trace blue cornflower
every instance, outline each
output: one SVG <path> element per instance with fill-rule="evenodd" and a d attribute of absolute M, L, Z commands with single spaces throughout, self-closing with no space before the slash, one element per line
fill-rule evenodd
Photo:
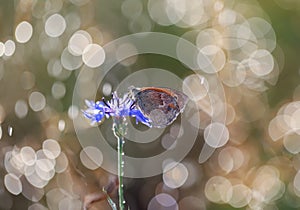
<path fill-rule="evenodd" d="M 112 117 L 125 117 L 127 116 L 136 118 L 136 123 L 140 122 L 148 126 L 148 127 L 152 127 L 149 119 L 143 115 L 141 111 L 137 109 L 135 105 L 135 101 L 126 94 L 125 94 L 122 99 L 117 96 L 116 92 L 113 92 L 111 101 L 106 101 L 103 99 L 100 101 L 96 101 L 96 102 L 89 100 L 85 100 L 85 102 L 88 108 L 84 110 L 83 111 L 84 116 L 90 120 L 92 125 L 101 122 L 105 116 L 107 118 Z"/>

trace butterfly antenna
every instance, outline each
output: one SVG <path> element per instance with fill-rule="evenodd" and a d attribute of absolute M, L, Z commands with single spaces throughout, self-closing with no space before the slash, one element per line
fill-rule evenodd
<path fill-rule="evenodd" d="M 133 102 L 130 107 L 130 109 L 133 109 L 134 105 L 135 107 L 136 101 L 133 101 Z"/>
<path fill-rule="evenodd" d="M 105 100 L 103 96 L 102 100 L 105 105 L 110 108 L 111 108 L 107 102 Z"/>

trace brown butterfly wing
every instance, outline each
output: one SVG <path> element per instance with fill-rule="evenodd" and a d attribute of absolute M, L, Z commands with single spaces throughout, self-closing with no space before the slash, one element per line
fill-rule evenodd
<path fill-rule="evenodd" d="M 186 96 L 182 93 L 180 91 L 176 91 L 168 88 L 161 88 L 150 87 L 146 88 L 140 88 L 142 89 L 134 88 L 130 90 L 134 96 L 135 101 L 138 108 L 145 116 L 151 120 L 151 124 L 155 127 L 164 127 L 170 124 L 175 120 L 177 116 L 183 109 L 186 103 Z M 185 101 L 180 101 L 184 99 Z"/>

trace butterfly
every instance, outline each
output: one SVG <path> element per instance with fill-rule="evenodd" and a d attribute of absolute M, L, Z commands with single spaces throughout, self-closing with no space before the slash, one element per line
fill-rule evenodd
<path fill-rule="evenodd" d="M 137 88 L 132 86 L 128 89 L 130 90 L 130 94 L 134 101 L 134 105 L 141 111 L 143 115 L 149 119 L 152 126 L 155 127 L 162 128 L 167 126 L 171 124 L 177 117 L 181 113 L 182 113 L 188 101 L 188 97 L 183 93 L 179 91 L 170 88 L 158 87 L 147 87 Z"/>

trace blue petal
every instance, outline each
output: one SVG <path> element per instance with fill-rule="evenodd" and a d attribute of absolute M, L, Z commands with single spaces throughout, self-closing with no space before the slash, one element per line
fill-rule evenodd
<path fill-rule="evenodd" d="M 104 113 L 99 111 L 98 113 L 90 113 L 90 112 L 86 110 L 85 112 L 83 109 L 83 113 L 85 117 L 91 121 L 91 123 L 95 123 L 96 121 L 96 123 L 101 122 L 105 115 Z"/>
<path fill-rule="evenodd" d="M 103 101 L 96 101 L 95 106 L 93 106 L 97 109 L 102 110 L 105 108 L 103 107 L 107 107 L 106 106 Z"/>
<path fill-rule="evenodd" d="M 99 110 L 103 111 L 106 106 L 103 101 L 96 101 L 96 102 L 88 100 L 85 100 L 86 105 L 90 108 Z"/>
<path fill-rule="evenodd" d="M 88 107 L 88 109 L 82 111 L 85 117 L 90 120 L 92 124 L 100 122 L 104 117 L 105 115 L 104 103 L 100 101 L 94 102 L 93 101 L 85 100 L 85 102 Z"/>
<path fill-rule="evenodd" d="M 150 120 L 146 117 L 145 117 L 141 111 L 137 109 L 131 109 L 129 115 L 135 117 L 136 119 L 136 123 L 140 122 L 144 124 L 149 127 L 152 127 Z"/>

